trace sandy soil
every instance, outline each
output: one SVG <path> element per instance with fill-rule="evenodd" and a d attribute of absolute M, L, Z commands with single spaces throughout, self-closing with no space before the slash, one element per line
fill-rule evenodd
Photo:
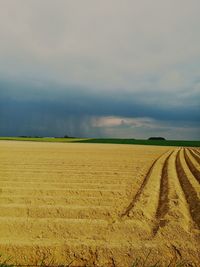
<path fill-rule="evenodd" d="M 149 263 L 157 261 L 161 263 L 184 259 L 198 264 L 200 259 L 200 151 L 195 148 L 181 148 L 125 145 L 36 143 L 28 142 L 0 141 L 0 250 L 1 260 L 5 259 L 14 264 L 39 264 L 44 263 L 54 265 L 62 264 L 72 266 L 131 266 L 134 260 L 140 257 L 144 258 L 150 253 L 148 259 Z"/>

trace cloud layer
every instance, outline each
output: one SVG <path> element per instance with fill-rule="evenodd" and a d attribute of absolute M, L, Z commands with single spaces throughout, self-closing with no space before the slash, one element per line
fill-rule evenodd
<path fill-rule="evenodd" d="M 151 135 L 166 134 L 168 138 L 191 139 L 200 139 L 199 121 L 200 91 L 200 36 L 199 31 L 200 19 L 199 14 L 200 4 L 198 0 L 141 1 L 137 0 L 105 0 L 99 1 L 87 0 L 83 1 L 53 0 L 16 0 L 12 1 L 0 0 L 0 135 L 36 134 L 41 135 L 61 135 L 68 132 L 72 135 L 80 136 L 107 136 L 130 137 L 134 135 L 145 138 Z"/>

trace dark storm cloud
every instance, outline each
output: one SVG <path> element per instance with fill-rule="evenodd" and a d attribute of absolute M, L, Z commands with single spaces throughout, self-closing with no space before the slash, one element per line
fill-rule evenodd
<path fill-rule="evenodd" d="M 105 93 L 95 92 L 90 92 L 73 87 L 69 88 L 48 84 L 46 88 L 43 84 L 39 84 L 35 82 L 30 86 L 30 84 L 22 83 L 0 82 L 0 135 L 40 135 L 47 136 L 52 135 L 61 136 L 68 133 L 69 135 L 82 136 L 95 135 L 99 134 L 100 129 L 92 129 L 92 118 L 107 117 L 112 116 L 116 117 L 135 118 L 147 117 L 159 121 L 166 122 L 170 121 L 172 126 L 178 123 L 188 121 L 193 125 L 198 124 L 200 119 L 197 106 L 190 104 L 185 107 L 184 101 L 181 105 L 168 107 L 167 100 L 165 105 L 159 105 L 159 96 L 158 94 L 155 99 L 151 99 L 152 104 L 147 104 L 142 95 L 139 94 L 119 92 L 117 96 L 113 95 L 109 92 Z M 150 94 L 146 94 L 145 99 L 152 98 Z"/>
<path fill-rule="evenodd" d="M 59 116 L 64 117 L 70 115 L 109 116 L 146 117 L 151 117 L 160 120 L 170 120 L 174 121 L 181 120 L 200 121 L 200 116 L 198 112 L 199 106 L 198 104 L 194 105 L 195 99 L 200 97 L 200 93 L 195 95 L 194 99 L 190 99 L 190 104 L 188 99 L 183 99 L 181 103 L 179 97 L 176 98 L 177 105 L 170 104 L 170 96 L 166 93 L 152 95 L 152 93 L 146 93 L 145 95 L 138 93 L 124 93 L 123 90 L 116 95 L 109 92 L 92 92 L 84 91 L 79 88 L 73 87 L 69 88 L 49 85 L 45 88 L 41 86 L 36 87 L 29 84 L 14 84 L 7 82 L 5 82 L 0 84 L 0 93 L 1 109 L 5 109 L 15 111 L 17 113 L 22 110 L 33 113 L 41 113 L 49 114 L 53 113 L 57 117 Z M 165 99 L 165 103 L 161 103 L 163 98 Z M 15 105 L 20 108 L 16 110 Z"/>

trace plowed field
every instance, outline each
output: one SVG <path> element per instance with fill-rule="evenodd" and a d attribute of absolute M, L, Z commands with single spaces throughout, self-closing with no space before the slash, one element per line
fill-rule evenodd
<path fill-rule="evenodd" d="M 134 260 L 140 257 L 144 258 L 149 255 L 148 262 L 168 263 L 173 260 L 187 260 L 194 263 L 198 266 L 200 259 L 200 151 L 196 148 L 185 148 L 142 146 L 65 143 L 67 144 L 0 141 L 0 250 L 1 260 L 5 259 L 14 264 L 29 264 L 34 265 L 44 263 L 51 265 L 88 266 L 131 266 Z"/>

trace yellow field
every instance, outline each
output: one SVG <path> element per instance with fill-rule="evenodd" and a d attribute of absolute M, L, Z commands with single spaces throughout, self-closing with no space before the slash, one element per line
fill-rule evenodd
<path fill-rule="evenodd" d="M 0 254 L 3 259 L 10 259 L 10 263 L 21 264 L 40 264 L 42 260 L 47 264 L 56 265 L 60 264 L 72 266 L 130 266 L 137 257 L 145 258 L 151 250 L 148 262 L 168 262 L 173 259 L 185 259 L 197 264 L 200 260 L 200 153 L 198 149 L 143 146 L 65 143 L 67 144 L 0 141 Z"/>

